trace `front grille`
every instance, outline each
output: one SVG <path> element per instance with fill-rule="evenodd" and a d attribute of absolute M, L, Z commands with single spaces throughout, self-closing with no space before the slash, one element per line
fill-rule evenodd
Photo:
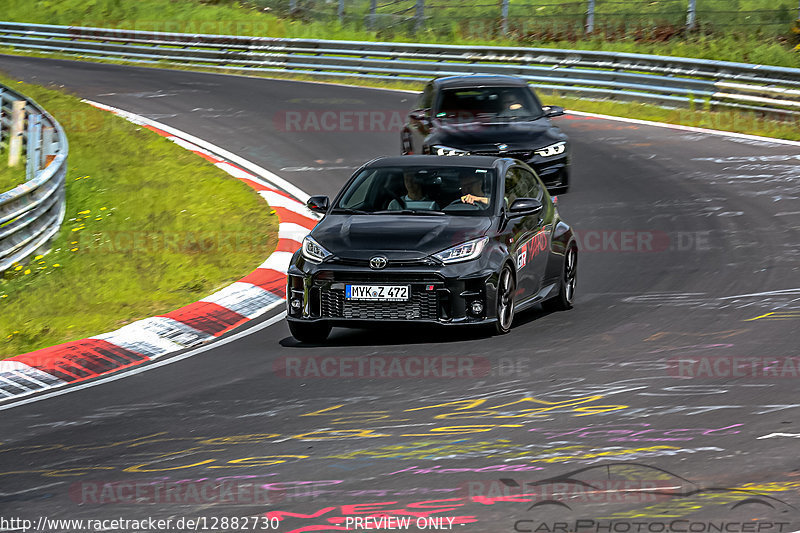
<path fill-rule="evenodd" d="M 400 302 L 347 301 L 342 290 L 323 290 L 322 295 L 321 313 L 323 318 L 339 318 L 373 320 L 436 320 L 438 316 L 438 302 L 436 292 L 412 292 L 408 301 Z"/>
<path fill-rule="evenodd" d="M 494 151 L 476 151 L 471 153 L 474 155 L 481 155 L 497 157 L 508 157 L 518 159 L 523 161 L 527 161 L 531 159 L 533 155 L 533 151 L 510 151 L 506 152 Z"/>
<path fill-rule="evenodd" d="M 333 271 L 333 281 L 337 282 L 354 283 L 387 283 L 394 284 L 417 283 L 442 283 L 443 279 L 439 275 L 428 273 L 414 273 L 402 272 L 380 271 L 369 272 L 369 271 L 360 272 L 338 271 Z"/>
<path fill-rule="evenodd" d="M 419 258 L 421 259 L 397 260 L 388 260 L 387 266 L 395 267 L 435 266 L 437 263 L 429 258 Z M 337 264 L 362 267 L 369 267 L 369 259 L 362 260 L 358 259 L 337 258 L 339 257 L 327 261 L 331 264 Z"/>

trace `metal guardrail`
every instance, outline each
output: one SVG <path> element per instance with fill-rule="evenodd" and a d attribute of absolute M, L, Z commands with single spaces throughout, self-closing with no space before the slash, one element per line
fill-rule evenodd
<path fill-rule="evenodd" d="M 76 55 L 89 58 L 140 63 L 156 63 L 244 71 L 419 81 L 438 76 L 466 74 L 507 74 L 524 78 L 539 88 L 587 97 L 646 102 L 669 107 L 704 106 L 754 111 L 777 117 L 800 117 L 800 69 L 675 57 L 610 52 L 528 48 L 316 40 L 173 33 L 0 22 L 0 45 L 22 50 Z"/>
<path fill-rule="evenodd" d="M 59 229 L 65 213 L 65 179 L 67 167 L 68 144 L 66 136 L 60 124 L 35 102 L 5 86 L 0 85 L 0 155 L 8 155 L 8 159 L 14 161 L 24 149 L 26 182 L 6 192 L 0 193 L 0 274 L 16 263 L 22 263 L 32 256 L 46 252 L 53 237 Z M 20 162 L 20 176 L 24 175 Z M 4 156 L 0 164 L 6 164 Z"/>

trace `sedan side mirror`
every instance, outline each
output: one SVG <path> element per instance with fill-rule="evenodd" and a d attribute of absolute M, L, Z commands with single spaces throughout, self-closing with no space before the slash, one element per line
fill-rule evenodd
<path fill-rule="evenodd" d="M 329 198 L 326 196 L 311 196 L 306 203 L 307 208 L 312 211 L 318 213 L 325 214 L 329 207 Z"/>
<path fill-rule="evenodd" d="M 518 198 L 513 202 L 509 208 L 509 212 L 512 217 L 519 217 L 539 214 L 543 209 L 543 204 L 538 200 L 534 198 Z"/>
<path fill-rule="evenodd" d="M 420 121 L 425 121 L 429 120 L 430 112 L 429 107 L 424 109 L 419 109 L 411 111 L 408 116 L 411 120 Z"/>
<path fill-rule="evenodd" d="M 560 106 L 543 106 L 543 110 L 546 117 L 552 117 L 563 116 L 565 113 L 565 109 Z"/>

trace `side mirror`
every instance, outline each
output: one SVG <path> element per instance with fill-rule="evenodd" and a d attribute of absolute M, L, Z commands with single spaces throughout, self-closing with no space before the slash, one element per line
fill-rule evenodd
<path fill-rule="evenodd" d="M 543 110 L 546 117 L 552 117 L 563 116 L 565 113 L 565 109 L 560 106 L 543 106 Z"/>
<path fill-rule="evenodd" d="M 307 208 L 312 211 L 318 213 L 325 214 L 329 207 L 329 198 L 326 196 L 311 196 L 306 203 Z"/>
<path fill-rule="evenodd" d="M 430 111 L 429 107 L 424 109 L 419 109 L 411 111 L 408 116 L 411 120 L 420 121 L 425 121 L 429 120 Z"/>
<path fill-rule="evenodd" d="M 509 212 L 512 217 L 519 217 L 539 214 L 543 209 L 543 204 L 538 200 L 534 198 L 518 198 L 513 202 L 509 208 Z"/>

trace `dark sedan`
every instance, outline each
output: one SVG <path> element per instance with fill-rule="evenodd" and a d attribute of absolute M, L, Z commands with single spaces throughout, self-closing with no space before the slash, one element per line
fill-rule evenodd
<path fill-rule="evenodd" d="M 287 318 L 293 337 L 304 342 L 323 342 L 333 326 L 357 326 L 377 322 L 395 321 L 447 325 L 489 325 L 498 333 L 509 332 L 516 311 L 541 303 L 550 309 L 567 309 L 572 306 L 576 279 L 577 247 L 572 230 L 560 217 L 555 203 L 534 171 L 523 162 L 507 158 L 467 156 L 461 157 L 408 156 L 376 159 L 359 168 L 332 202 L 325 196 L 310 197 L 307 207 L 325 215 L 293 256 L 288 272 Z"/>
<path fill-rule="evenodd" d="M 508 76 L 457 76 L 435 79 L 428 83 L 420 96 L 401 133 L 402 154 L 465 155 L 487 155 L 516 158 L 525 162 L 535 169 L 552 194 L 567 192 L 569 185 L 570 154 L 568 138 L 549 118 L 565 114 L 563 108 L 556 106 L 542 106 L 537 96 L 524 80 Z"/>

